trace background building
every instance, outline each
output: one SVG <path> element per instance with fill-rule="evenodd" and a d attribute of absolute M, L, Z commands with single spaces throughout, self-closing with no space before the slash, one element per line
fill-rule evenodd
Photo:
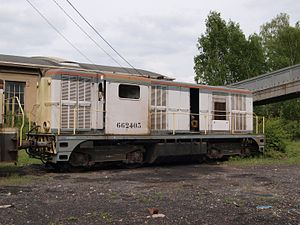
<path fill-rule="evenodd" d="M 43 57 L 26 57 L 7 55 L 0 55 L 0 80 L 3 80 L 4 86 L 5 99 L 10 99 L 13 95 L 18 97 L 26 114 L 30 113 L 36 103 L 37 83 L 39 79 L 47 69 L 60 68 L 65 68 L 86 71 L 97 71 L 105 73 L 109 73 L 136 74 L 149 77 L 158 78 L 168 78 L 160 74 L 138 69 L 116 67 L 79 63 L 57 58 Z M 6 105 L 6 113 L 13 109 L 11 100 L 7 107 Z M 19 110 L 17 105 L 15 102 L 15 111 Z"/>

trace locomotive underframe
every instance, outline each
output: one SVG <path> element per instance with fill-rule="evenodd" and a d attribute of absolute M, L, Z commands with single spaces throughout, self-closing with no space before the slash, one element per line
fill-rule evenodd
<path fill-rule="evenodd" d="M 96 163 L 113 162 L 122 162 L 128 164 L 134 164 L 153 163 L 162 158 L 184 156 L 200 160 L 205 156 L 211 158 L 221 158 L 225 156 L 239 155 L 246 156 L 256 154 L 264 151 L 264 143 L 265 145 L 264 135 L 236 134 L 211 134 L 201 135 L 197 134 L 173 135 L 132 136 L 113 136 L 91 135 L 46 135 L 44 138 L 42 134 L 30 134 L 29 138 L 31 141 L 28 147 L 28 151 L 31 156 L 42 159 L 43 161 L 56 164 L 63 162 L 67 162 L 74 166 L 90 166 Z M 43 143 L 41 140 L 45 140 Z"/>

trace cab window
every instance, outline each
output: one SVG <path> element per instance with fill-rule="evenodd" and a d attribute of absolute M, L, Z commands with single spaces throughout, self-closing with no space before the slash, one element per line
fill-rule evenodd
<path fill-rule="evenodd" d="M 140 87 L 136 85 L 120 84 L 119 87 L 119 96 L 120 98 L 133 99 L 139 99 L 140 97 Z"/>

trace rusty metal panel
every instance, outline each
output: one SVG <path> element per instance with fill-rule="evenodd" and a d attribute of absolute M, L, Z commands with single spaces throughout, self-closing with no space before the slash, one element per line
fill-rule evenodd
<path fill-rule="evenodd" d="M 0 162 L 16 162 L 18 157 L 17 144 L 17 129 L 9 128 L 0 128 Z"/>

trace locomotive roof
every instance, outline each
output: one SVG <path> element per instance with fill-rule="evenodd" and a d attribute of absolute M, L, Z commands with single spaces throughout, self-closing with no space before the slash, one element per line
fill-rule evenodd
<path fill-rule="evenodd" d="M 122 73 L 115 74 L 101 73 L 99 74 L 95 72 L 94 73 L 86 71 L 87 72 L 72 70 L 51 69 L 46 72 L 46 76 L 56 76 L 59 80 L 61 75 L 77 76 L 82 77 L 94 77 L 103 76 L 104 79 L 119 82 L 138 84 L 154 85 L 158 85 L 174 87 L 192 88 L 196 88 L 206 90 L 217 92 L 235 93 L 240 94 L 251 95 L 253 92 L 245 89 L 237 88 L 222 86 L 213 86 L 197 84 L 194 83 L 176 82 L 172 80 L 166 80 L 152 79 L 148 77 L 140 76 L 136 75 L 136 76 L 125 74 L 120 74 Z"/>
<path fill-rule="evenodd" d="M 150 83 L 154 85 L 161 85 L 182 87 L 191 88 L 207 89 L 213 91 L 228 92 L 246 94 L 252 94 L 252 92 L 248 90 L 244 89 L 230 87 L 201 85 L 197 84 L 180 82 L 175 82 L 174 79 L 163 75 L 145 70 L 137 69 L 142 74 L 137 74 L 136 70 L 129 68 L 116 67 L 110 66 L 96 65 L 84 63 L 80 63 L 66 60 L 58 58 L 42 57 L 29 57 L 8 55 L 0 54 L 0 65 L 29 68 L 46 69 L 50 69 L 46 73 L 54 75 L 62 71 L 68 71 L 68 73 L 73 74 L 78 76 L 82 76 L 90 74 L 92 76 L 98 72 L 104 74 L 108 79 L 117 80 L 123 80 L 134 82 L 143 82 Z"/>
<path fill-rule="evenodd" d="M 0 54 L 0 64 L 5 65 L 12 66 L 37 68 L 41 69 L 42 68 L 66 68 L 73 69 L 75 68 L 80 70 L 99 71 L 106 73 L 117 73 L 137 75 L 139 73 L 147 77 L 154 79 L 174 80 L 174 79 L 161 74 L 141 69 L 137 69 L 122 67 L 107 66 L 101 65 L 96 65 L 85 63 L 81 63 L 53 57 L 30 57 L 20 56 L 8 55 Z"/>

